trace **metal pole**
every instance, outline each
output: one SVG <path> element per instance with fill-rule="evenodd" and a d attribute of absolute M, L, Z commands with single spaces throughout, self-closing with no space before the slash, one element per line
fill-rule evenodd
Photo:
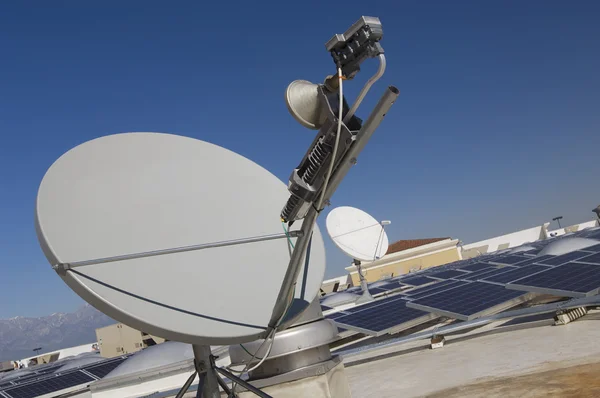
<path fill-rule="evenodd" d="M 193 345 L 193 349 L 195 360 L 196 371 L 201 378 L 204 373 L 204 382 L 202 388 L 202 398 L 220 398 L 219 386 L 215 369 L 212 365 L 211 356 L 212 355 L 210 346 L 200 345 Z"/>
<path fill-rule="evenodd" d="M 352 165 L 356 163 L 356 158 L 362 150 L 395 101 L 399 94 L 399 90 L 393 86 L 389 86 L 365 123 L 358 132 L 356 139 L 329 180 L 328 187 L 323 198 L 323 204 L 327 201 L 335 191 L 339 185 L 341 181 L 346 175 Z M 300 232 L 303 235 L 298 238 L 293 252 L 269 322 L 269 328 L 274 329 L 278 324 L 285 312 L 293 292 L 293 288 L 297 280 L 298 276 L 305 253 L 312 235 L 312 230 L 319 213 L 312 206 L 304 219 Z"/>
<path fill-rule="evenodd" d="M 231 380 L 234 381 L 261 398 L 273 398 L 273 397 L 263 392 L 259 389 L 251 385 L 251 384 L 236 376 L 222 368 L 217 367 L 215 370 Z"/>
<path fill-rule="evenodd" d="M 284 277 L 269 323 L 269 328 L 273 329 L 277 327 L 289 304 L 294 289 L 308 245 L 312 236 L 312 231 L 319 213 L 312 206 L 303 221 L 300 231 L 301 235 L 297 240 Z"/>
<path fill-rule="evenodd" d="M 287 234 L 281 233 L 239 239 L 201 244 L 167 249 L 129 254 L 69 263 L 60 263 L 53 266 L 56 271 L 62 270 L 65 271 L 72 268 L 104 263 L 151 257 L 169 254 L 173 254 L 212 248 L 237 245 L 265 241 L 285 238 L 290 237 L 301 237 L 302 231 L 291 231 Z"/>
<path fill-rule="evenodd" d="M 328 200 L 333 194 L 351 167 L 355 164 L 358 156 L 369 140 L 399 95 L 399 90 L 393 86 L 389 86 L 384 93 L 367 120 L 363 125 L 357 134 L 355 142 L 344 156 L 340 164 L 334 172 L 329 182 L 327 190 L 324 197 L 324 202 Z"/>

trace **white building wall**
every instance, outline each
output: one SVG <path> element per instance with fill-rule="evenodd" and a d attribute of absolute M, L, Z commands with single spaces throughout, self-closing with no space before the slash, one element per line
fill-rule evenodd
<path fill-rule="evenodd" d="M 462 246 L 463 251 L 471 250 L 487 246 L 487 248 L 484 252 L 490 253 L 502 249 L 515 247 L 527 243 L 533 242 L 542 239 L 546 239 L 547 235 L 547 228 L 550 223 L 545 223 L 545 224 L 531 228 L 496 237 L 468 244 Z"/>
<path fill-rule="evenodd" d="M 575 224 L 570 226 L 559 229 L 551 230 L 553 231 L 548 231 L 548 237 L 554 237 L 563 235 L 568 232 L 575 232 L 584 230 L 584 229 L 596 227 L 599 225 L 598 220 L 593 220 L 585 222 L 579 224 Z"/>

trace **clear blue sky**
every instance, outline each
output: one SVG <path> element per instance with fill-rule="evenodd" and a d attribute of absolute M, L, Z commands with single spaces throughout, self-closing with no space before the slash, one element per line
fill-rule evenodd
<path fill-rule="evenodd" d="M 38 246 L 33 224 L 34 202 L 39 182 L 52 162 L 70 148 L 95 137 L 125 131 L 164 131 L 191 136 L 224 146 L 256 161 L 285 181 L 313 138 L 313 132 L 300 127 L 288 114 L 282 97 L 288 82 L 298 78 L 318 82 L 335 70 L 323 44 L 335 33 L 341 33 L 361 15 L 379 16 L 384 24 L 384 46 L 388 60 L 388 71 L 358 113 L 364 119 L 388 83 L 399 86 L 402 95 L 333 199 L 333 204 L 361 207 L 379 219 L 391 219 L 390 240 L 450 235 L 468 242 L 536 225 L 562 214 L 565 224 L 592 219 L 591 209 L 600 203 L 597 160 L 600 147 L 600 3 L 595 1 L 350 1 L 342 2 L 306 1 L 298 2 L 102 1 L 5 2 L 0 5 L 0 236 L 0 317 L 35 316 L 77 308 L 83 302 L 52 272 Z M 328 242 L 328 276 L 340 275 L 349 261 Z M 350 102 L 377 65 L 372 60 L 354 82 L 345 85 Z"/>

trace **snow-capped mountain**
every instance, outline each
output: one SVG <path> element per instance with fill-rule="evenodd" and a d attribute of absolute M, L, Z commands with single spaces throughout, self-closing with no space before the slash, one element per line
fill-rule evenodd
<path fill-rule="evenodd" d="M 0 361 L 7 360 L 14 360 L 35 355 L 32 349 L 42 347 L 41 353 L 47 352 L 88 343 L 96 340 L 95 329 L 115 323 L 112 319 L 97 310 L 88 304 L 86 304 L 73 313 L 55 313 L 51 315 L 37 318 L 20 317 L 20 316 L 8 319 L 0 319 Z"/>

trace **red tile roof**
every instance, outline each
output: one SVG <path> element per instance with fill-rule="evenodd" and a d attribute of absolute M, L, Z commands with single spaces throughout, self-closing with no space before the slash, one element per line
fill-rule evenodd
<path fill-rule="evenodd" d="M 451 239 L 450 237 L 443 237 L 439 238 L 428 238 L 422 239 L 404 240 L 400 240 L 390 244 L 388 250 L 385 254 L 390 254 L 406 250 L 436 242 L 444 240 Z"/>

